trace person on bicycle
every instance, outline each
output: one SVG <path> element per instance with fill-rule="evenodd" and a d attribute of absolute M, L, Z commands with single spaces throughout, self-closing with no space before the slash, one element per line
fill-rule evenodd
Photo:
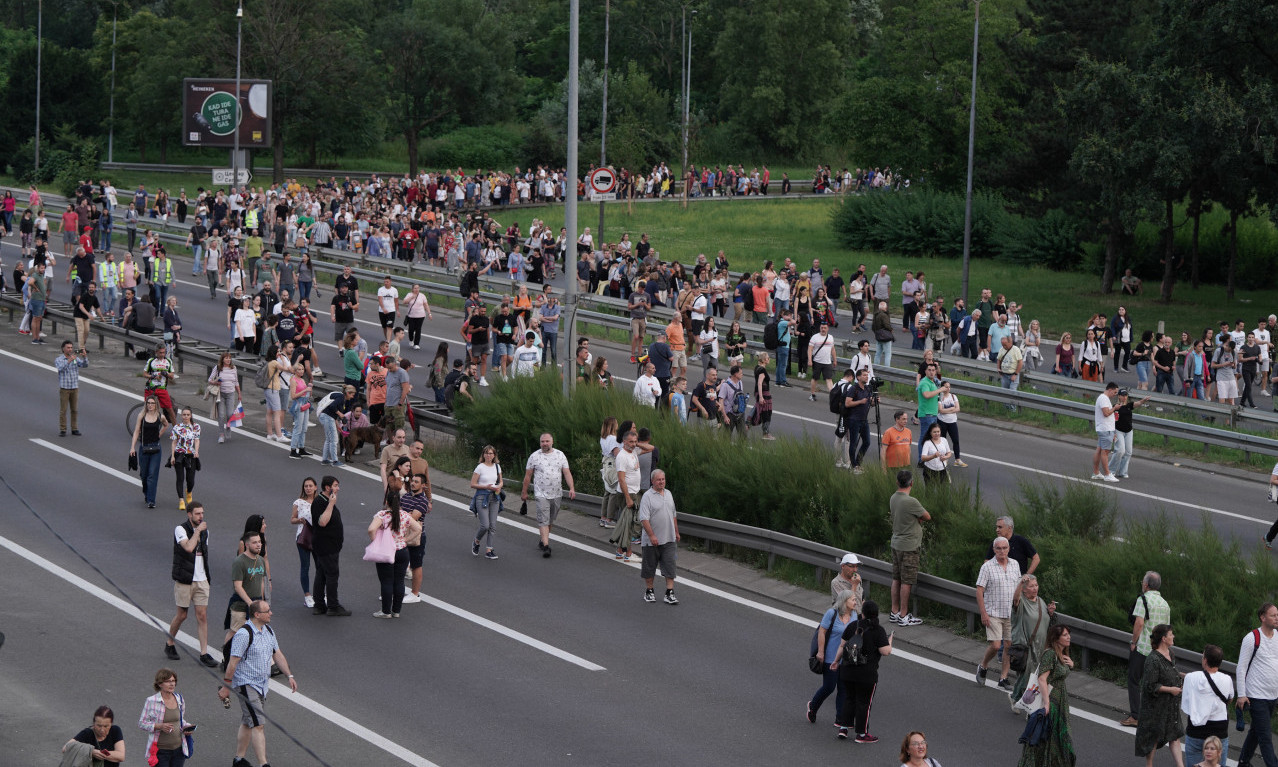
<path fill-rule="evenodd" d="M 174 407 L 167 388 L 170 383 L 179 377 L 173 370 L 173 363 L 168 357 L 166 344 L 161 343 L 156 346 L 153 357 L 147 361 L 144 371 L 144 375 L 146 379 L 144 397 L 154 395 L 158 401 L 169 423 L 176 423 Z"/>

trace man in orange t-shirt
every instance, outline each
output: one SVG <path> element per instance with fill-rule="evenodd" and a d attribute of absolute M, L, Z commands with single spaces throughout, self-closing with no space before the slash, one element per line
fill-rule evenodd
<path fill-rule="evenodd" d="M 681 315 L 677 311 L 666 328 L 667 340 L 673 355 L 671 365 L 673 378 L 686 375 L 688 361 L 686 351 L 686 338 Z"/>
<path fill-rule="evenodd" d="M 909 468 L 911 464 L 911 447 L 912 435 L 907 426 L 908 414 L 904 411 L 898 411 L 894 414 L 895 424 L 882 432 L 881 440 L 880 460 L 884 469 L 889 471 L 894 469 Z"/>

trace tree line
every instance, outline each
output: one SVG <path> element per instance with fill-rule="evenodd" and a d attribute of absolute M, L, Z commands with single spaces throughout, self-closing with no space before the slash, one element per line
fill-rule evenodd
<path fill-rule="evenodd" d="M 1223 210 L 1235 252 L 1239 220 L 1273 215 L 1278 110 L 1278 4 L 1272 0 L 1076 0 L 982 0 L 976 132 L 976 184 L 1002 196 L 1023 215 L 1064 214 L 1077 221 L 1081 240 L 1104 242 L 1102 290 L 1112 290 L 1121 263 L 1130 259 L 1137 224 L 1158 222 L 1165 248 L 1146 271 L 1158 270 L 1166 300 L 1179 279 L 1236 282 L 1236 257 L 1229 258 L 1224 275 L 1202 273 L 1196 244 L 1203 214 Z M 608 162 L 636 169 L 680 158 L 684 18 L 692 34 L 690 161 L 889 166 L 942 191 L 960 189 L 965 177 L 974 4 L 968 0 L 809 0 L 798 4 L 747 0 L 586 0 L 581 7 L 581 153 L 586 163 L 598 159 L 605 76 L 608 84 Z M 561 164 L 565 155 L 569 0 L 244 0 L 243 76 L 274 81 L 273 158 L 278 179 L 286 155 L 312 167 L 341 156 L 374 156 L 388 140 L 405 149 L 404 169 L 415 173 L 423 164 L 423 143 L 461 135 L 471 144 L 446 158 L 490 165 Z M 234 76 L 236 40 L 235 0 L 44 0 L 42 130 L 51 145 L 86 138 L 102 144 L 107 133 L 112 53 L 115 57 L 115 140 L 150 160 L 163 160 L 180 141 L 180 87 L 184 76 Z M 13 0 L 0 20 L 0 137 L 15 171 L 28 166 L 34 122 L 36 0 Z M 610 67 L 602 69 L 606 13 L 608 17 Z M 1192 232 L 1187 254 L 1174 246 L 1186 228 Z"/>

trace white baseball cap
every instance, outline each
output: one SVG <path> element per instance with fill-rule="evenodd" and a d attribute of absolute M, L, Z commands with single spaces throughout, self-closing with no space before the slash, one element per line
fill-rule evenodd
<path fill-rule="evenodd" d="M 843 556 L 839 565 L 860 565 L 860 560 L 854 553 L 848 553 Z"/>

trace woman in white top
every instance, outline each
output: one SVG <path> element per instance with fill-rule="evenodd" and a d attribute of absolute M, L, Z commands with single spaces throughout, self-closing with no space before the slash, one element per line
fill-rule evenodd
<path fill-rule="evenodd" d="M 967 465 L 961 459 L 961 451 L 959 442 L 958 417 L 961 408 L 957 397 L 950 391 L 948 383 L 943 385 L 938 406 L 938 422 L 941 428 L 941 433 L 953 450 L 954 454 L 954 466 L 966 469 Z"/>
<path fill-rule="evenodd" d="M 698 335 L 698 349 L 703 365 L 703 374 L 711 368 L 718 369 L 717 363 L 719 356 L 719 340 L 713 317 L 707 316 L 702 330 Z"/>
<path fill-rule="evenodd" d="M 947 465 L 953 454 L 947 441 L 941 434 L 941 428 L 939 423 L 933 423 L 929 428 L 925 440 L 921 443 L 920 456 L 923 463 L 925 484 L 930 485 L 935 481 L 944 482 L 950 481 L 947 471 Z"/>
<path fill-rule="evenodd" d="M 297 526 L 295 540 L 300 562 L 300 579 L 304 594 L 304 605 L 313 608 L 315 603 L 311 594 L 310 566 L 311 556 L 311 534 L 310 527 L 312 523 L 311 510 L 312 504 L 317 495 L 317 484 L 314 478 L 306 477 L 303 482 L 299 498 L 292 503 L 290 523 Z"/>
<path fill-rule="evenodd" d="M 858 273 L 848 286 L 848 301 L 851 306 L 853 325 L 852 332 L 860 332 L 864 330 L 863 325 L 866 314 L 864 301 L 866 284 L 865 278 L 862 274 Z"/>
<path fill-rule="evenodd" d="M 1025 334 L 1023 345 L 1024 349 L 1024 356 L 1031 369 L 1037 369 L 1040 365 L 1042 361 L 1041 343 L 1042 339 L 1039 320 L 1032 320 Z"/>
<path fill-rule="evenodd" d="M 486 546 L 485 557 L 490 560 L 499 559 L 493 547 L 497 518 L 501 508 L 500 494 L 502 487 L 501 467 L 497 462 L 495 448 L 486 444 L 481 451 L 481 461 L 476 467 L 472 475 L 470 487 L 475 490 L 471 506 L 472 511 L 476 514 L 479 520 L 479 527 L 471 548 L 472 555 L 479 556 L 482 541 Z"/>
<path fill-rule="evenodd" d="M 1079 351 L 1080 361 L 1079 369 L 1081 377 L 1085 380 L 1096 382 L 1103 380 L 1105 359 L 1094 330 L 1090 328 L 1086 332 L 1086 337 Z"/>
<path fill-rule="evenodd" d="M 256 339 L 256 316 L 252 308 L 251 298 L 242 298 L 241 307 L 234 312 L 235 347 L 237 351 L 251 350 Z"/>
<path fill-rule="evenodd" d="M 376 618 L 390 618 L 399 617 L 405 594 L 405 575 L 409 567 L 408 540 L 419 540 L 421 532 L 421 523 L 400 508 L 400 498 L 403 482 L 398 476 L 392 475 L 388 480 L 382 509 L 375 514 L 367 528 L 371 540 L 375 540 L 379 530 L 384 528 L 389 530 L 394 541 L 394 559 L 390 562 L 376 562 L 376 570 L 380 585 L 381 609 L 372 615 Z"/>
<path fill-rule="evenodd" d="M 421 290 L 419 285 L 414 284 L 409 293 L 401 303 L 404 311 L 407 328 L 407 337 L 409 342 L 415 350 L 420 348 L 421 330 L 424 319 L 428 318 L 433 319 L 428 298 Z"/>

